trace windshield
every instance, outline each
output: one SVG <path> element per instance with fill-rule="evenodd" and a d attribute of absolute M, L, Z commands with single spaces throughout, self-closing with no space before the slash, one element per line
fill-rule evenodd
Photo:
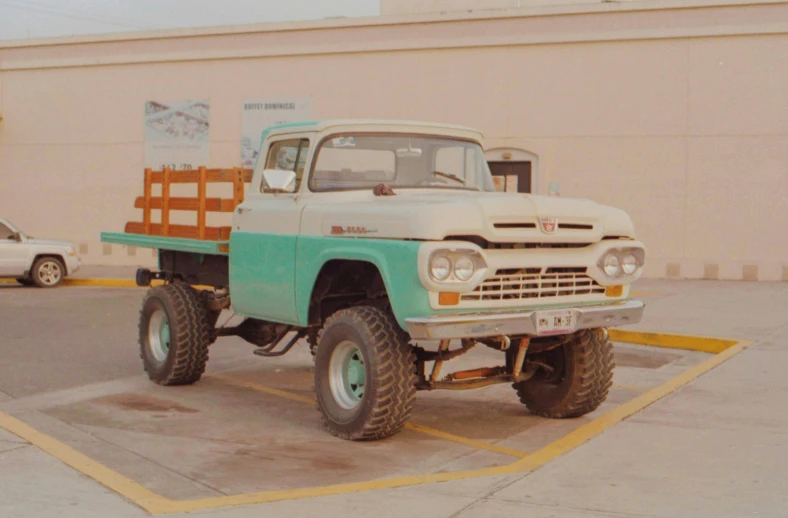
<path fill-rule="evenodd" d="M 478 143 L 457 139 L 412 135 L 377 135 L 339 134 L 324 140 L 316 152 L 315 165 L 309 181 L 310 190 L 317 191 L 371 189 L 382 183 L 391 188 L 433 188 L 495 191 L 494 184 L 481 147 Z"/>

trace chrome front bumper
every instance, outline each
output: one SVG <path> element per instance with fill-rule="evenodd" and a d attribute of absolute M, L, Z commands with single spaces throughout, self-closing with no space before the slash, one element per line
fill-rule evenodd
<path fill-rule="evenodd" d="M 486 313 L 475 313 L 456 315 L 439 315 L 422 318 L 410 318 L 405 321 L 412 340 L 426 340 L 476 338 L 505 335 L 527 335 L 538 336 L 536 321 L 539 310 L 529 311 Z M 632 300 L 618 303 L 570 308 L 573 313 L 574 330 L 634 324 L 641 320 L 645 306 L 644 302 Z"/>

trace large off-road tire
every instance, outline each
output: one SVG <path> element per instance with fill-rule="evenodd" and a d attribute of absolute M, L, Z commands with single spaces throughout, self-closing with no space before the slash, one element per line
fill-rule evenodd
<path fill-rule="evenodd" d="M 205 370 L 209 347 L 212 341 L 212 335 L 207 312 L 203 302 L 195 289 L 183 283 L 171 283 L 149 289 L 144 299 L 139 319 L 139 336 L 140 352 L 144 368 L 151 380 L 162 385 L 182 385 L 194 383 L 200 379 Z"/>
<path fill-rule="evenodd" d="M 416 379 L 415 356 L 406 336 L 391 315 L 377 308 L 365 306 L 340 310 L 327 319 L 319 335 L 315 361 L 315 387 L 318 404 L 325 425 L 332 434 L 345 440 L 378 440 L 394 435 L 402 429 L 409 417 L 416 391 L 415 386 Z"/>
<path fill-rule="evenodd" d="M 571 342 L 551 350 L 535 354 L 527 359 L 546 364 L 555 369 L 550 373 L 540 368 L 531 379 L 513 384 L 520 400 L 532 413 L 549 418 L 567 418 L 576 417 L 592 412 L 604 402 L 612 385 L 613 372 L 615 365 L 612 346 L 604 329 L 599 329 L 579 331 Z"/>
<path fill-rule="evenodd" d="M 35 261 L 31 270 L 30 275 L 32 282 L 37 286 L 43 288 L 52 288 L 60 285 L 63 279 L 66 275 L 66 269 L 63 263 L 60 259 L 53 257 L 42 257 Z"/>

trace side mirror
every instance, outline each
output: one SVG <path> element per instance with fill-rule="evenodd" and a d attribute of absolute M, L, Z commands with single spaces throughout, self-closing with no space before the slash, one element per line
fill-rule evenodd
<path fill-rule="evenodd" d="M 264 192 L 279 193 L 290 193 L 295 192 L 296 176 L 295 172 L 287 170 L 273 169 L 267 169 L 263 171 L 263 188 Z"/>
<path fill-rule="evenodd" d="M 21 234 L 17 232 L 15 232 L 6 239 L 12 240 L 17 242 L 21 242 L 22 241 Z"/>

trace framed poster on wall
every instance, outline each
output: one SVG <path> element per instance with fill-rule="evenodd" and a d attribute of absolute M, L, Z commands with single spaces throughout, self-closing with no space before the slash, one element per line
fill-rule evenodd
<path fill-rule="evenodd" d="M 176 170 L 189 170 L 208 165 L 209 155 L 210 105 L 208 100 L 154 101 L 150 100 L 145 103 L 144 125 L 145 129 L 145 167 L 160 170 L 166 167 Z"/>
<path fill-rule="evenodd" d="M 242 115 L 242 132 L 241 155 L 242 167 L 249 169 L 253 168 L 260 148 L 262 132 L 268 127 L 284 123 L 311 120 L 312 102 L 312 97 L 286 99 L 279 98 L 273 99 L 251 99 L 244 101 Z"/>

